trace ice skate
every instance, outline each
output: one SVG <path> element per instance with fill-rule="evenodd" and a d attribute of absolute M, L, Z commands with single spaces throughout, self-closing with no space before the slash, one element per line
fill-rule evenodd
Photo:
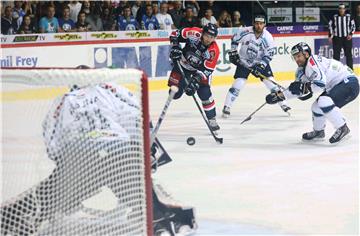
<path fill-rule="evenodd" d="M 324 130 L 316 131 L 315 129 L 314 131 L 308 132 L 303 134 L 302 139 L 308 141 L 319 140 L 323 140 L 325 136 L 325 134 Z"/>
<path fill-rule="evenodd" d="M 216 131 L 220 129 L 219 125 L 217 123 L 216 119 L 214 118 L 210 119 L 209 120 L 209 124 L 212 131 Z"/>
<path fill-rule="evenodd" d="M 337 143 L 341 141 L 346 135 L 350 133 L 350 129 L 348 128 L 346 124 L 344 124 L 344 125 L 337 129 L 333 135 L 329 140 L 329 142 L 333 144 L 333 143 Z"/>
<path fill-rule="evenodd" d="M 224 106 L 222 112 L 222 117 L 224 118 L 228 118 L 230 115 L 230 107 L 226 106 Z"/>

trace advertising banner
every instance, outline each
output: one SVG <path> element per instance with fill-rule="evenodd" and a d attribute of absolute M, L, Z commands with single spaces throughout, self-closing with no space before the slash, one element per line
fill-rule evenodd
<path fill-rule="evenodd" d="M 267 22 L 272 23 L 289 23 L 293 22 L 292 8 L 290 7 L 288 8 L 267 8 Z"/>
<path fill-rule="evenodd" d="M 320 22 L 320 8 L 317 7 L 313 8 L 307 7 L 305 8 L 296 8 L 296 22 L 302 23 L 315 22 Z"/>

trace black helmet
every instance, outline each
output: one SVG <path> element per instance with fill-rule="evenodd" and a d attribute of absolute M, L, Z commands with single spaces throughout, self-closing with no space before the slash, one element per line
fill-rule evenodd
<path fill-rule="evenodd" d="M 311 53 L 311 49 L 310 46 L 306 43 L 305 42 L 301 42 L 297 44 L 291 48 L 291 55 L 293 56 L 298 53 L 301 52 L 308 52 L 310 57 Z"/>
<path fill-rule="evenodd" d="M 257 22 L 261 22 L 266 23 L 265 16 L 263 15 L 256 15 L 254 19 L 254 23 Z"/>
<path fill-rule="evenodd" d="M 215 24 L 209 23 L 207 25 L 203 26 L 203 33 L 206 33 L 212 36 L 216 37 L 218 34 L 217 26 Z"/>

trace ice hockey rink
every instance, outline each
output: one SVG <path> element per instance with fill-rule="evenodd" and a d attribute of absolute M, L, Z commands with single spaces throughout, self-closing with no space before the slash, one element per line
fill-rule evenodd
<path fill-rule="evenodd" d="M 241 125 L 239 123 L 264 102 L 265 96 L 268 92 L 263 84 L 247 84 L 240 94 L 232 109 L 231 118 L 224 120 L 221 116 L 221 111 L 228 86 L 213 87 L 213 93 L 217 105 L 218 121 L 221 128 L 219 135 L 225 139 L 222 145 L 215 143 L 191 97 L 186 96 L 179 100 L 173 101 L 159 131 L 158 136 L 174 161 L 160 168 L 154 176 L 155 180 L 171 193 L 175 199 L 187 205 L 195 207 L 199 227 L 197 235 L 287 234 L 293 235 L 314 234 L 359 234 L 359 228 L 359 112 L 359 103 L 357 99 L 342 109 L 351 130 L 351 137 L 337 145 L 330 145 L 328 141 L 334 130 L 329 123 L 326 129 L 326 140 L 315 143 L 304 143 L 301 139 L 302 133 L 312 130 L 311 115 L 311 105 L 316 96 L 306 101 L 289 100 L 288 104 L 292 107 L 291 116 L 287 116 L 277 105 L 267 105 L 253 116 L 251 120 Z M 166 91 L 151 92 L 150 99 L 152 120 L 157 120 L 167 96 Z M 193 147 L 186 144 L 186 139 L 191 136 L 197 140 Z"/>
<path fill-rule="evenodd" d="M 327 140 L 335 131 L 329 124 L 326 130 L 326 140 L 315 143 L 305 143 L 301 141 L 301 134 L 312 129 L 310 107 L 316 96 L 307 101 L 292 100 L 288 103 L 292 108 L 290 117 L 276 105 L 267 105 L 253 116 L 252 120 L 240 125 L 240 122 L 264 102 L 265 96 L 268 92 L 264 85 L 260 83 L 246 85 L 234 105 L 231 117 L 225 120 L 220 117 L 223 102 L 229 86 L 217 86 L 212 89 L 217 106 L 218 122 L 221 127 L 219 135 L 225 139 L 222 145 L 215 143 L 191 97 L 185 96 L 172 102 L 158 134 L 160 140 L 173 160 L 168 164 L 163 166 L 153 175 L 155 182 L 159 184 L 182 204 L 195 207 L 198 225 L 197 235 L 241 235 L 256 234 L 293 235 L 316 234 L 359 234 L 359 228 L 359 115 L 359 98 L 342 109 L 348 121 L 348 125 L 351 130 L 351 137 L 338 145 L 332 146 Z M 55 165 L 45 157 L 39 162 L 23 157 L 9 161 L 3 160 L 2 178 L 8 180 L 3 183 L 3 198 L 20 193 L 47 176 Z M 152 121 L 156 122 L 167 97 L 167 91 L 150 92 L 150 107 Z M 36 109 L 29 107 L 24 111 L 15 111 L 16 116 L 26 116 L 30 120 L 39 115 Z M 43 141 L 28 139 L 25 147 L 20 145 L 11 150 L 23 151 Z M 24 171 L 40 171 L 41 175 L 23 179 Z M 193 147 L 186 144 L 186 139 L 191 136 L 197 140 Z M 10 188 L 16 189 L 17 193 L 6 191 Z M 32 131 L 33 127 L 25 127 Z"/>

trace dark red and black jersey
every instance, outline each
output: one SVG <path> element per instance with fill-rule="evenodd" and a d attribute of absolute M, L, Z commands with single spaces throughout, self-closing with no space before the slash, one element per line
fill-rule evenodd
<path fill-rule="evenodd" d="M 180 64 L 186 69 L 192 71 L 197 71 L 204 75 L 203 82 L 208 83 L 215 68 L 219 57 L 219 47 L 215 41 L 208 46 L 203 45 L 201 41 L 202 29 L 197 27 L 190 28 L 185 28 L 172 32 L 170 38 L 176 38 L 179 43 L 186 43 L 182 50 L 183 54 Z"/>

